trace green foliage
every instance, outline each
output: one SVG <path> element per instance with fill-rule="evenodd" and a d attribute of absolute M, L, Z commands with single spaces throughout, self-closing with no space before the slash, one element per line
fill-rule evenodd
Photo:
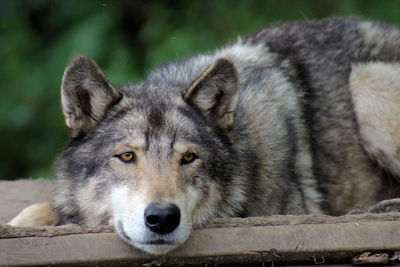
<path fill-rule="evenodd" d="M 83 1 L 8 0 L 0 1 L 0 133 L 1 138 L 0 161 L 0 177 L 10 179 L 25 177 L 45 177 L 50 178 L 54 176 L 51 166 L 56 156 L 63 148 L 69 137 L 62 118 L 59 100 L 59 86 L 64 69 L 71 57 L 79 52 L 93 57 L 105 71 L 113 84 L 141 79 L 149 69 L 160 63 L 195 52 L 207 51 L 235 38 L 239 34 L 243 34 L 258 29 L 271 22 L 281 20 L 300 20 L 318 18 L 334 15 L 356 15 L 371 19 L 378 19 L 400 25 L 400 17 L 398 13 L 400 6 L 399 1 L 336 0 L 316 1 L 312 0 L 296 1 L 289 0 L 271 1 L 226 0 L 204 1 L 165 0 L 149 1 Z"/>

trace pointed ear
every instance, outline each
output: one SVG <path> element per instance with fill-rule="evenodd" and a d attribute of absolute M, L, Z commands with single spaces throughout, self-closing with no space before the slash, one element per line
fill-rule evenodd
<path fill-rule="evenodd" d="M 67 67 L 62 80 L 61 91 L 61 97 L 63 113 L 67 127 L 69 128 L 72 138 L 79 135 L 86 134 L 94 129 L 99 121 L 103 118 L 108 109 L 121 98 L 121 94 L 113 87 L 108 82 L 105 75 L 91 58 L 81 55 L 74 58 Z"/>
<path fill-rule="evenodd" d="M 210 124 L 224 130 L 229 130 L 233 123 L 234 115 L 238 100 L 238 77 L 237 72 L 233 64 L 228 59 L 221 58 L 211 65 L 196 79 L 182 95 L 184 100 L 188 103 L 197 107 Z"/>

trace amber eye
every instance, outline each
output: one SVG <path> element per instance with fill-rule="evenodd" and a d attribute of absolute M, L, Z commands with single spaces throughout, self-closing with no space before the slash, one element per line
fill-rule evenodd
<path fill-rule="evenodd" d="M 132 152 L 127 152 L 123 153 L 119 155 L 117 155 L 118 159 L 120 159 L 122 162 L 127 163 L 133 163 L 135 160 L 135 154 Z"/>
<path fill-rule="evenodd" d="M 189 164 L 193 162 L 197 157 L 195 153 L 192 153 L 188 152 L 186 153 L 185 153 L 181 160 L 181 164 Z"/>

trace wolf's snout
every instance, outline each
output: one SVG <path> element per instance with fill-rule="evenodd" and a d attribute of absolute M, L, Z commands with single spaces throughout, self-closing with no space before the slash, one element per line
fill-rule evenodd
<path fill-rule="evenodd" d="M 144 217 L 145 221 L 145 225 L 152 231 L 156 233 L 163 234 L 169 233 L 173 231 L 177 228 L 180 223 L 180 211 L 178 207 L 174 204 L 170 203 L 166 204 L 154 202 L 151 202 L 145 210 Z"/>

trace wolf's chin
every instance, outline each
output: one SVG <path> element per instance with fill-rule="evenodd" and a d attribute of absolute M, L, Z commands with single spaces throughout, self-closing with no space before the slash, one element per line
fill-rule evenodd
<path fill-rule="evenodd" d="M 134 243 L 130 244 L 137 248 L 150 254 L 156 255 L 160 255 L 165 254 L 177 248 L 180 244 L 156 244 L 135 243 Z"/>
<path fill-rule="evenodd" d="M 118 234 L 121 238 L 122 239 L 130 245 L 134 247 L 150 254 L 156 255 L 160 255 L 165 254 L 173 250 L 179 246 L 186 241 L 187 237 L 181 242 L 166 240 L 162 239 L 143 241 L 139 241 L 131 239 L 124 230 L 121 222 L 120 222 L 115 225 L 115 228 Z"/>

